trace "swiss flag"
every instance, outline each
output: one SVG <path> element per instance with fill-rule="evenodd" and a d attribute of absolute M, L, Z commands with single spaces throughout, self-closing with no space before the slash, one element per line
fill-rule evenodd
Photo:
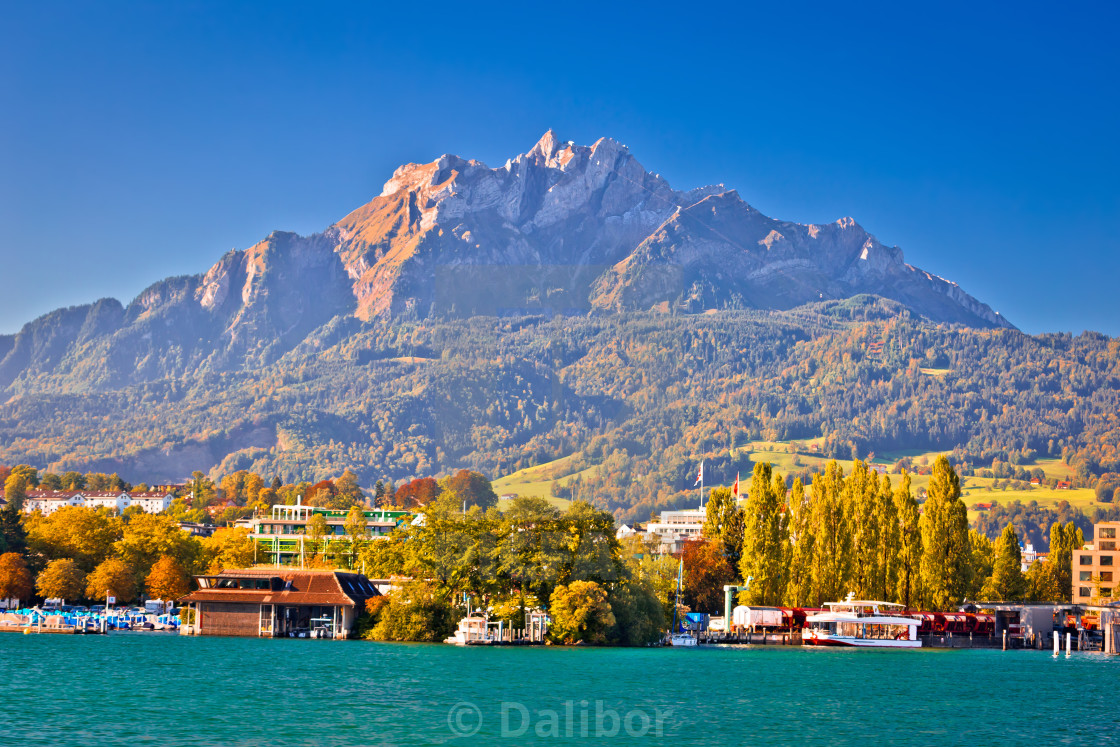
<path fill-rule="evenodd" d="M 699 470 L 698 475 L 694 484 L 694 485 L 698 485 L 702 483 L 703 479 L 703 462 L 702 460 Z"/>
<path fill-rule="evenodd" d="M 738 500 L 739 497 L 739 476 L 737 472 L 737 476 L 732 489 L 733 497 Z"/>

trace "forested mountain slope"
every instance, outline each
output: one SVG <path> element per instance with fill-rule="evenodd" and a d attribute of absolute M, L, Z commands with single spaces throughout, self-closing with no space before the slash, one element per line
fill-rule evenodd
<path fill-rule="evenodd" d="M 53 470 L 96 469 L 150 482 L 180 479 L 196 468 L 223 473 L 244 467 L 264 475 L 315 480 L 353 468 L 367 486 L 380 478 L 398 479 L 470 467 L 495 476 L 572 453 L 586 470 L 575 491 L 624 517 L 647 518 L 650 510 L 683 503 L 703 458 L 710 483 L 727 482 L 751 469 L 734 448 L 752 439 L 784 440 L 825 436 L 821 452 L 839 456 L 908 448 L 946 450 L 967 469 L 1010 459 L 1064 454 L 1085 482 L 1120 470 L 1120 341 L 1096 334 L 1027 336 L 1017 331 L 930 324 L 893 301 L 864 296 L 781 311 L 724 310 L 701 315 L 631 312 L 574 317 L 484 317 L 362 322 L 348 314 L 335 316 L 269 365 L 223 371 L 202 367 L 126 385 L 81 386 L 77 371 L 99 370 L 95 362 L 61 356 L 50 372 L 23 377 L 0 407 L 0 463 L 27 462 Z"/>

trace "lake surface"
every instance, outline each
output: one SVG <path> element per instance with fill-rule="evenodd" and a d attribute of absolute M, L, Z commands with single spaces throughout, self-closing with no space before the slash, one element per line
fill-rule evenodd
<path fill-rule="evenodd" d="M 282 639 L 190 638 L 167 634 L 121 633 L 104 636 L 27 635 L 0 633 L 0 734 L 7 745 L 287 745 L 570 744 L 593 743 L 692 745 L 903 744 L 910 745 L 1105 744 L 1116 738 L 1120 715 L 1114 696 L 1120 681 L 1120 657 L 1076 653 L 1054 659 L 1049 652 L 972 650 L 863 651 L 773 647 L 673 649 L 497 648 Z"/>

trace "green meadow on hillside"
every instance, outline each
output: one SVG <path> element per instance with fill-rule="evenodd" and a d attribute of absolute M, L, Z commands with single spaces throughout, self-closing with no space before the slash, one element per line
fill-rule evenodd
<path fill-rule="evenodd" d="M 1006 480 L 971 476 L 961 476 L 962 499 L 968 508 L 970 520 L 979 515 L 977 504 L 1007 504 L 1017 501 L 1027 504 L 1034 501 L 1042 507 L 1055 508 L 1063 501 L 1089 514 L 1095 509 L 1112 505 L 1097 501 L 1094 491 L 1088 488 L 1056 489 L 1047 486 L 1011 487 Z M 552 495 L 554 483 L 565 487 L 576 478 L 588 476 L 597 470 L 596 466 L 578 469 L 577 454 L 568 456 L 518 471 L 495 480 L 493 484 L 498 495 L 511 494 L 544 498 L 562 509 L 570 502 Z M 752 463 L 769 462 L 779 473 L 796 475 L 815 468 L 823 470 L 831 458 L 814 452 L 820 449 L 823 438 L 789 441 L 756 441 L 734 450 L 733 456 L 747 458 Z M 912 490 L 916 493 L 928 487 L 929 477 L 921 472 L 936 459 L 938 451 L 897 450 L 873 455 L 869 463 L 886 469 L 893 484 L 897 485 L 901 475 L 890 471 L 900 458 L 909 458 L 914 466 L 911 475 Z M 1048 478 L 1069 479 L 1076 470 L 1059 459 L 1039 459 L 1026 467 L 1043 469 Z M 746 494 L 751 480 L 750 472 L 740 474 L 742 492 Z M 837 459 L 838 463 L 847 475 L 853 469 L 853 460 Z M 706 484 L 706 488 L 731 487 L 731 482 L 719 484 Z M 649 517 L 637 517 L 641 521 Z"/>

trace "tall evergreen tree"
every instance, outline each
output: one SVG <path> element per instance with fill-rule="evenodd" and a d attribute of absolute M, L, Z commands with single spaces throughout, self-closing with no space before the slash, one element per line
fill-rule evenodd
<path fill-rule="evenodd" d="M 967 510 L 961 499 L 959 478 L 945 456 L 941 454 L 934 463 L 921 522 L 922 546 L 921 578 L 925 603 L 932 609 L 947 609 L 956 605 L 964 598 L 968 584 L 970 566 Z"/>

